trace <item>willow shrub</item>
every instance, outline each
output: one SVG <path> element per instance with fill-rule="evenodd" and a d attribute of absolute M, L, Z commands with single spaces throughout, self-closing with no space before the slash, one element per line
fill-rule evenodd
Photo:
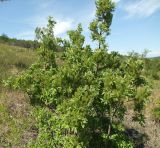
<path fill-rule="evenodd" d="M 76 30 L 68 31 L 69 40 L 54 37 L 54 27 L 56 23 L 50 16 L 49 18 L 47 28 L 37 28 L 36 31 L 37 38 L 41 45 L 38 50 L 40 59 L 21 75 L 10 79 L 5 84 L 17 89 L 21 89 L 29 95 L 32 104 L 38 108 L 35 114 L 37 119 L 38 135 L 36 140 L 30 143 L 30 147 L 62 147 L 66 148 L 79 147 L 133 147 L 133 143 L 124 133 L 124 125 L 122 124 L 124 120 L 124 116 L 127 110 L 126 102 L 132 102 L 132 106 L 134 111 L 133 120 L 135 120 L 142 124 L 144 123 L 144 118 L 142 112 L 146 101 L 150 93 L 145 79 L 142 74 L 143 72 L 143 60 L 134 54 L 124 57 L 115 52 L 109 53 L 107 49 L 106 38 L 110 33 L 110 27 L 112 20 L 114 8 L 114 3 L 110 0 L 96 0 L 96 18 L 90 23 L 91 37 L 92 41 L 97 43 L 98 47 L 94 49 L 91 49 L 90 45 L 84 45 L 85 38 L 82 34 L 82 26 L 79 24 Z M 64 51 L 62 58 L 62 64 L 57 64 L 56 59 L 56 48 L 59 46 L 63 47 Z"/>

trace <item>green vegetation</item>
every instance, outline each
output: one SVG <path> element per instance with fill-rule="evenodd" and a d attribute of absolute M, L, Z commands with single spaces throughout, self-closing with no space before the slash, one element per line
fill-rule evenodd
<path fill-rule="evenodd" d="M 1 43 L 13 46 L 17 46 L 25 48 L 35 49 L 39 47 L 39 45 L 37 41 L 27 40 L 19 40 L 15 38 L 9 38 L 7 35 L 3 34 L 0 36 L 0 43 Z"/>
<path fill-rule="evenodd" d="M 158 102 L 159 106 L 158 108 L 157 106 L 154 110 L 154 112 L 155 118 L 159 121 L 160 121 L 160 102 Z"/>
<path fill-rule="evenodd" d="M 160 57 L 154 57 L 156 58 L 145 59 L 145 73 L 148 79 L 150 79 L 151 83 L 152 81 L 154 92 L 155 90 L 154 97 L 155 97 L 154 100 L 155 100 L 154 103 L 155 104 L 153 108 L 151 109 L 153 109 L 153 113 L 156 119 L 156 120 L 160 121 Z"/>
<path fill-rule="evenodd" d="M 153 113 L 155 117 L 155 118 L 159 123 L 160 121 L 160 79 L 159 81 L 155 81 L 154 84 L 154 98 L 155 96 L 154 100 L 155 100 L 153 109 Z"/>
<path fill-rule="evenodd" d="M 152 78 L 150 79 L 160 80 L 160 57 L 156 57 L 158 58 L 145 59 L 145 64 L 147 78 L 148 77 Z"/>
<path fill-rule="evenodd" d="M 35 51 L 34 53 L 33 50 L 19 47 L 15 46 L 11 46 L 3 44 L 0 44 L 0 87 L 1 85 L 3 80 L 7 78 L 12 74 L 16 74 L 21 71 L 27 68 L 35 61 L 36 57 Z"/>
<path fill-rule="evenodd" d="M 108 53 L 105 41 L 110 32 L 109 26 L 111 25 L 114 8 L 114 4 L 109 0 L 98 0 L 96 3 L 96 17 L 90 25 L 91 35 L 92 40 L 98 42 L 98 47 L 95 49 L 91 49 L 89 45 L 84 46 L 85 37 L 82 34 L 82 29 L 81 25 L 78 25 L 77 30 L 72 30 L 68 32 L 69 40 L 64 40 L 54 37 L 53 29 L 56 22 L 49 18 L 47 28 L 37 28 L 36 30 L 38 39 L 40 43 L 39 54 L 39 58 L 36 63 L 31 66 L 26 72 L 15 78 L 10 78 L 6 83 L 6 85 L 25 91 L 30 98 L 32 105 L 37 106 L 37 111 L 35 115 L 37 121 L 38 135 L 37 139 L 32 141 L 30 144 L 31 147 L 114 147 L 134 147 L 133 142 L 125 133 L 125 127 L 123 123 L 125 114 L 127 111 L 127 103 L 131 101 L 134 113 L 132 119 L 143 125 L 144 121 L 143 110 L 150 94 L 150 90 L 146 79 L 143 75 L 144 65 L 142 57 L 138 56 L 133 53 L 126 58 L 124 58 L 116 52 Z M 59 45 L 63 46 L 64 50 L 63 61 L 62 65 L 57 64 L 56 59 L 56 47 Z"/>
<path fill-rule="evenodd" d="M 106 147 L 117 148 L 125 147 L 129 148 L 139 145 L 143 146 L 143 135 L 148 134 L 151 142 L 146 144 L 150 147 L 160 147 L 159 140 L 153 142 L 156 135 L 148 130 L 153 129 L 155 125 L 151 125 L 154 115 L 159 122 L 160 116 L 160 105 L 159 103 L 160 95 L 159 91 L 160 87 L 160 58 L 148 59 L 131 52 L 130 56 L 124 57 L 116 52 L 108 52 L 108 47 L 105 41 L 110 32 L 110 26 L 112 21 L 112 17 L 114 9 L 114 4 L 109 0 L 98 0 L 96 4 L 97 8 L 95 19 L 90 23 L 91 39 L 97 43 L 98 47 L 93 49 L 88 45 L 84 45 L 85 38 L 82 34 L 83 30 L 81 25 L 79 24 L 76 30 L 68 31 L 69 40 L 64 40 L 60 38 L 56 38 L 53 31 L 56 22 L 51 17 L 49 18 L 47 28 L 37 28 L 36 30 L 39 47 L 38 52 L 38 59 L 36 54 L 33 50 L 15 46 L 6 45 L 8 39 L 4 42 L 0 44 L 0 133 L 0 147 L 26 147 L 28 143 L 29 147 L 83 147 Z M 142 132 L 145 126 L 147 131 L 138 137 L 138 139 L 135 143 L 135 134 L 131 137 L 128 128 L 133 128 Z M 18 90 L 14 91 L 2 87 L 2 81 L 5 80 L 6 85 Z M 153 84 L 153 89 L 152 96 L 149 100 L 150 92 L 148 81 Z M 64 50 L 64 52 L 57 53 L 57 49 Z M 160 128 L 156 123 L 157 133 Z M 9 37 L 3 36 L 3 41 Z M 12 77 L 6 81 L 9 76 L 13 76 Z M 149 117 L 152 113 L 152 119 Z"/>
<path fill-rule="evenodd" d="M 36 59 L 36 54 L 32 50 L 19 47 L 6 45 L 4 44 L 0 44 L 0 147 L 21 147 L 26 146 L 27 142 L 32 138 L 34 138 L 34 132 L 32 128 L 33 128 L 34 124 L 34 120 L 30 113 L 33 109 L 31 105 L 29 104 L 29 100 L 24 93 L 17 91 L 12 91 L 3 87 L 2 85 L 2 81 L 7 79 L 10 76 L 16 75 L 20 73 L 30 66 Z"/>
<path fill-rule="evenodd" d="M 24 94 L 20 92 L 14 92 L 7 90 L 3 91 L 3 93 L 0 93 L 0 147 L 21 147 L 26 146 L 29 140 L 33 138 L 36 132 L 33 130 L 34 126 L 34 119 L 31 115 L 30 112 L 34 110 L 33 109 L 32 106 L 29 105 L 29 101 L 28 100 Z"/>

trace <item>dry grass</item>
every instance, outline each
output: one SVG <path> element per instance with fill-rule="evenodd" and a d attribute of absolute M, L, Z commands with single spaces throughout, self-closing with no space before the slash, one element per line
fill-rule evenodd
<path fill-rule="evenodd" d="M 151 97 L 148 103 L 144 112 L 145 116 L 145 123 L 144 127 L 141 126 L 137 123 L 132 121 L 131 115 L 133 114 L 133 111 L 130 110 L 127 114 L 125 118 L 125 124 L 127 128 L 134 129 L 138 131 L 141 135 L 145 135 L 144 143 L 144 147 L 147 148 L 160 148 L 160 123 L 156 121 L 153 114 L 153 110 L 157 105 L 156 101 L 160 99 L 160 81 L 156 81 L 154 82 L 153 91 Z"/>
<path fill-rule="evenodd" d="M 30 107 L 29 100 L 25 94 L 21 92 L 8 90 L 3 90 L 3 94 L 1 94 L 0 101 L 0 111 L 1 109 L 0 116 L 0 147 L 25 147 L 28 141 L 33 138 L 35 137 L 36 131 L 33 130 L 34 124 L 34 120 L 30 113 L 34 110 L 33 109 L 31 105 Z"/>
<path fill-rule="evenodd" d="M 29 100 L 27 96 L 23 93 L 18 91 L 14 91 L 5 89 L 2 85 L 2 80 L 6 79 L 10 76 L 16 75 L 18 73 L 24 70 L 28 67 L 35 61 L 36 57 L 35 51 L 27 49 L 13 46 L 3 45 L 5 44 L 0 44 L 0 147 L 11 147 L 15 148 L 20 147 L 26 147 L 26 145 L 28 141 L 36 136 L 36 132 L 34 129 L 34 120 L 30 113 L 34 110 L 33 109 L 29 102 Z"/>

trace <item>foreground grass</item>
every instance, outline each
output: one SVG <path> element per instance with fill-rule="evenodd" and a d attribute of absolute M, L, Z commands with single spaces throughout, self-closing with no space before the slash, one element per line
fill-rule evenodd
<path fill-rule="evenodd" d="M 23 93 L 15 91 L 3 91 L 3 93 L 1 93 L 0 100 L 0 147 L 25 147 L 28 142 L 29 141 L 36 136 L 36 132 L 34 126 L 34 120 L 30 113 L 34 110 L 33 109 L 31 105 L 30 107 L 29 100 Z"/>
<path fill-rule="evenodd" d="M 144 126 L 140 126 L 139 124 L 135 122 L 130 122 L 132 121 L 131 114 L 133 114 L 133 111 L 130 110 L 126 115 L 125 120 L 125 124 L 127 128 L 131 129 L 130 135 L 137 144 L 139 144 L 140 142 L 141 147 L 150 148 L 160 148 L 160 120 L 158 120 L 155 118 L 154 111 L 155 107 L 159 106 L 160 96 L 160 80 L 151 80 L 152 86 L 153 88 L 152 93 L 149 101 L 148 102 L 144 111 L 145 118 L 145 122 Z"/>
<path fill-rule="evenodd" d="M 2 86 L 2 81 L 6 79 L 10 76 L 11 76 L 15 75 L 29 67 L 35 60 L 36 59 L 36 55 L 34 51 L 32 50 L 27 49 L 13 46 L 3 45 L 5 44 L 0 44 L 0 147 L 25 147 L 27 143 L 30 139 L 34 138 L 36 133 L 34 129 L 34 120 L 30 113 L 30 112 L 34 111 L 33 110 L 32 106 L 30 106 L 29 100 L 25 94 L 21 92 L 17 91 L 13 91 L 6 89 Z"/>

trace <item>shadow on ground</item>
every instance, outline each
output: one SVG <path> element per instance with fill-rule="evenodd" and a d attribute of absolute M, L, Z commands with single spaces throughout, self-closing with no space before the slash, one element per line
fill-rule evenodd
<path fill-rule="evenodd" d="M 131 140 L 132 138 L 135 148 L 144 148 L 145 146 L 145 144 L 149 139 L 147 135 L 143 133 L 141 133 L 136 130 L 132 128 L 129 128 L 125 130 L 125 133 Z"/>

